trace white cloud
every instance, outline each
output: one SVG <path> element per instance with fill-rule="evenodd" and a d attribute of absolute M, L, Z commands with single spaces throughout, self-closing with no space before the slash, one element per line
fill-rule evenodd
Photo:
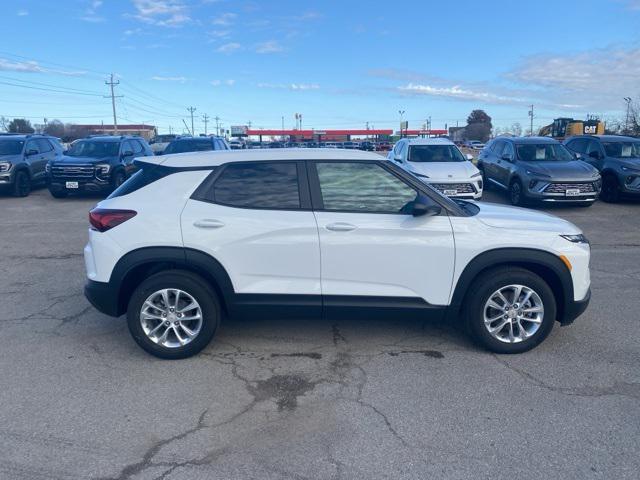
<path fill-rule="evenodd" d="M 240 43 L 231 42 L 222 45 L 216 49 L 216 51 L 221 53 L 230 54 L 240 49 L 241 47 Z"/>
<path fill-rule="evenodd" d="M 453 98 L 458 99 L 479 101 L 489 103 L 509 104 L 510 103 L 526 103 L 526 99 L 501 95 L 486 91 L 477 91 L 457 85 L 443 87 L 424 84 L 410 83 L 406 85 L 397 87 L 397 89 L 400 93 L 410 95 L 422 95 Z"/>
<path fill-rule="evenodd" d="M 223 13 L 217 17 L 212 20 L 212 24 L 214 25 L 227 26 L 233 24 L 237 16 L 237 14 L 228 12 L 227 13 Z"/>
<path fill-rule="evenodd" d="M 294 91 L 313 90 L 321 89 L 318 84 L 307 84 L 295 83 L 285 84 L 263 83 L 258 83 L 257 86 L 259 88 L 282 89 L 286 89 Z"/>
<path fill-rule="evenodd" d="M 225 38 L 229 36 L 230 36 L 231 32 L 230 30 L 214 30 L 209 32 L 209 36 L 216 38 Z"/>
<path fill-rule="evenodd" d="M 103 0 L 90 0 L 83 14 L 80 18 L 81 20 L 93 23 L 99 23 L 105 21 L 105 18 L 98 13 L 98 11 L 103 4 Z"/>
<path fill-rule="evenodd" d="M 14 61 L 3 58 L 0 58 L 0 71 L 10 71 L 22 73 L 50 73 L 68 76 L 81 76 L 87 73 L 83 71 L 73 71 L 59 70 L 42 67 L 38 62 L 32 61 Z"/>
<path fill-rule="evenodd" d="M 211 81 L 210 84 L 215 87 L 222 86 L 220 85 L 232 86 L 236 83 L 234 79 L 227 79 L 223 81 L 223 80 L 216 79 Z"/>
<path fill-rule="evenodd" d="M 173 77 L 169 76 L 153 76 L 151 80 L 162 81 L 175 82 L 184 83 L 186 82 L 187 78 L 183 76 L 177 76 Z"/>
<path fill-rule="evenodd" d="M 182 25 L 191 21 L 187 6 L 180 0 L 133 0 L 133 4 L 137 12 L 132 17 L 145 23 L 158 26 L 174 27 Z"/>
<path fill-rule="evenodd" d="M 264 42 L 256 45 L 256 50 L 255 48 L 256 53 L 262 54 L 266 54 L 282 52 L 284 49 L 278 42 L 274 40 L 269 40 L 271 41 Z"/>
<path fill-rule="evenodd" d="M 25 9 L 22 9 L 17 11 L 17 16 L 27 16 L 29 15 L 29 11 Z"/>

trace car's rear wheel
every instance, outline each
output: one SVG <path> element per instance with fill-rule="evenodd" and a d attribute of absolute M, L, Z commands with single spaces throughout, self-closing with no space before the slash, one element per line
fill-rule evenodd
<path fill-rule="evenodd" d="M 113 174 L 112 183 L 112 187 L 114 190 L 124 183 L 126 181 L 126 177 L 125 172 L 121 171 L 123 170 L 118 170 Z"/>
<path fill-rule="evenodd" d="M 600 198 L 604 201 L 609 203 L 613 203 L 619 201 L 620 197 L 620 187 L 617 179 L 613 174 L 608 174 L 603 177 L 602 189 L 600 194 Z"/>
<path fill-rule="evenodd" d="M 153 275 L 143 281 L 133 294 L 128 305 L 127 316 L 129 329 L 135 341 L 148 353 L 164 359 L 175 359 L 184 358 L 197 354 L 211 341 L 218 327 L 221 313 L 220 305 L 216 294 L 209 284 L 200 277 L 190 272 L 179 270 L 171 270 Z"/>
<path fill-rule="evenodd" d="M 552 330 L 556 315 L 556 303 L 554 295 L 548 284 L 539 276 L 527 270 L 518 268 L 500 268 L 481 275 L 471 286 L 465 304 L 466 321 L 475 340 L 488 350 L 497 353 L 520 353 L 530 350 L 542 342 Z"/>
<path fill-rule="evenodd" d="M 514 180 L 511 184 L 509 190 L 509 198 L 512 205 L 517 206 L 522 206 L 524 203 L 524 197 L 522 183 L 518 180 Z"/>
<path fill-rule="evenodd" d="M 16 197 L 24 197 L 28 196 L 31 191 L 31 181 L 27 172 L 23 170 L 16 172 L 15 177 L 13 189 L 13 195 Z"/>

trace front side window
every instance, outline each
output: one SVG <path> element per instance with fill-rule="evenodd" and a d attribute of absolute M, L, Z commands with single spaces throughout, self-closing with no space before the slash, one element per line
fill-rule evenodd
<path fill-rule="evenodd" d="M 136 155 L 143 153 L 144 153 L 144 149 L 139 141 L 135 140 L 131 140 L 130 142 L 133 148 L 133 153 Z"/>
<path fill-rule="evenodd" d="M 603 146 L 607 156 L 617 158 L 640 158 L 640 141 L 633 141 L 635 142 L 628 141 L 630 142 L 603 142 Z"/>
<path fill-rule="evenodd" d="M 514 149 L 512 144 L 508 141 L 503 143 L 505 143 L 504 149 L 502 150 L 501 157 L 505 155 L 507 155 L 512 159 L 514 159 L 515 155 Z"/>
<path fill-rule="evenodd" d="M 53 148 L 51 144 L 48 140 L 44 139 L 38 139 L 37 142 L 39 149 L 40 153 L 44 153 L 49 152 L 53 150 Z"/>
<path fill-rule="evenodd" d="M 209 138 L 205 138 L 201 139 L 195 139 L 181 140 L 175 141 L 169 144 L 165 150 L 165 154 L 183 153 L 187 152 L 206 151 L 210 151 L 214 149 L 212 140 Z"/>
<path fill-rule="evenodd" d="M 418 192 L 378 164 L 363 162 L 317 162 L 316 166 L 324 208 L 323 210 L 374 213 L 400 213 L 405 206 L 416 198 Z"/>
<path fill-rule="evenodd" d="M 520 144 L 516 146 L 517 155 L 518 159 L 528 162 L 545 161 L 570 161 L 575 159 L 563 145 L 557 144 L 535 144 Z"/>
<path fill-rule="evenodd" d="M 295 162 L 254 162 L 228 164 L 214 184 L 214 202 L 234 207 L 264 209 L 300 209 L 300 199 L 297 166 Z"/>
<path fill-rule="evenodd" d="M 0 138 L 0 155 L 16 155 L 21 154 L 24 144 L 24 140 L 16 140 L 4 139 Z"/>
<path fill-rule="evenodd" d="M 32 140 L 30 141 L 28 141 L 26 147 L 26 153 L 28 153 L 34 151 L 38 153 L 40 153 L 40 151 L 36 142 L 37 141 Z"/>
<path fill-rule="evenodd" d="M 496 141 L 491 148 L 491 150 L 495 155 L 500 156 L 501 156 L 504 146 L 506 142 L 502 141 Z"/>
<path fill-rule="evenodd" d="M 82 140 L 73 144 L 67 153 L 68 156 L 75 157 L 83 157 L 96 158 L 113 157 L 118 156 L 119 150 L 119 143 L 114 141 Z"/>
<path fill-rule="evenodd" d="M 588 140 L 586 139 L 575 139 L 577 140 L 570 141 L 567 146 L 573 151 L 578 153 L 585 154 L 586 152 L 586 148 Z"/>
<path fill-rule="evenodd" d="M 427 163 L 444 162 L 464 162 L 466 160 L 458 149 L 458 148 L 453 145 L 413 145 L 409 147 L 408 161 L 411 162 Z"/>
<path fill-rule="evenodd" d="M 600 147 L 597 141 L 593 140 L 590 140 L 586 148 L 586 154 L 588 155 L 593 152 L 601 153 L 600 152 Z"/>

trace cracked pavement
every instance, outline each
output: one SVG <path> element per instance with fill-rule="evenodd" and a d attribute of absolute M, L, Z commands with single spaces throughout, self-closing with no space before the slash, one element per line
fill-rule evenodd
<path fill-rule="evenodd" d="M 597 204 L 591 208 L 556 208 L 551 211 L 580 225 L 593 243 L 591 308 L 571 327 L 555 327 L 549 338 L 534 351 L 519 356 L 498 356 L 481 351 L 454 327 L 445 323 L 390 320 L 340 320 L 226 321 L 209 347 L 196 357 L 179 361 L 161 361 L 142 352 L 130 337 L 123 318 L 114 319 L 96 312 L 83 297 L 84 272 L 81 252 L 86 240 L 87 212 L 98 200 L 93 198 L 52 199 L 44 189 L 23 199 L 0 196 L 0 244 L 2 255 L 0 330 L 3 341 L 0 355 L 0 479 L 305 479 L 450 478 L 454 479 L 505 478 L 636 479 L 640 470 L 640 271 L 640 203 Z M 503 198 L 489 191 L 485 199 L 504 203 Z"/>

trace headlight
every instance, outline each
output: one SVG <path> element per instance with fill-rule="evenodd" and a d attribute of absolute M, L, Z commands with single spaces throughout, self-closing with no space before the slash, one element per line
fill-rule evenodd
<path fill-rule="evenodd" d="M 51 164 L 49 163 L 48 162 L 45 166 L 45 171 L 46 173 L 50 173 L 51 169 Z"/>
<path fill-rule="evenodd" d="M 477 178 L 482 176 L 481 172 L 478 172 L 474 174 L 470 177 L 473 178 Z"/>
<path fill-rule="evenodd" d="M 589 241 L 584 234 L 578 234 L 574 235 L 561 235 L 561 237 L 573 243 L 576 243 L 589 244 Z"/>
<path fill-rule="evenodd" d="M 550 176 L 542 173 L 530 170 L 526 170 L 527 175 L 541 177 L 550 178 Z"/>
<path fill-rule="evenodd" d="M 10 170 L 12 166 L 12 163 L 7 161 L 2 161 L 4 162 L 0 162 L 0 172 L 6 172 Z"/>
<path fill-rule="evenodd" d="M 97 164 L 96 167 L 97 173 L 100 175 L 104 176 L 108 174 L 111 168 L 112 167 L 108 164 Z"/>

